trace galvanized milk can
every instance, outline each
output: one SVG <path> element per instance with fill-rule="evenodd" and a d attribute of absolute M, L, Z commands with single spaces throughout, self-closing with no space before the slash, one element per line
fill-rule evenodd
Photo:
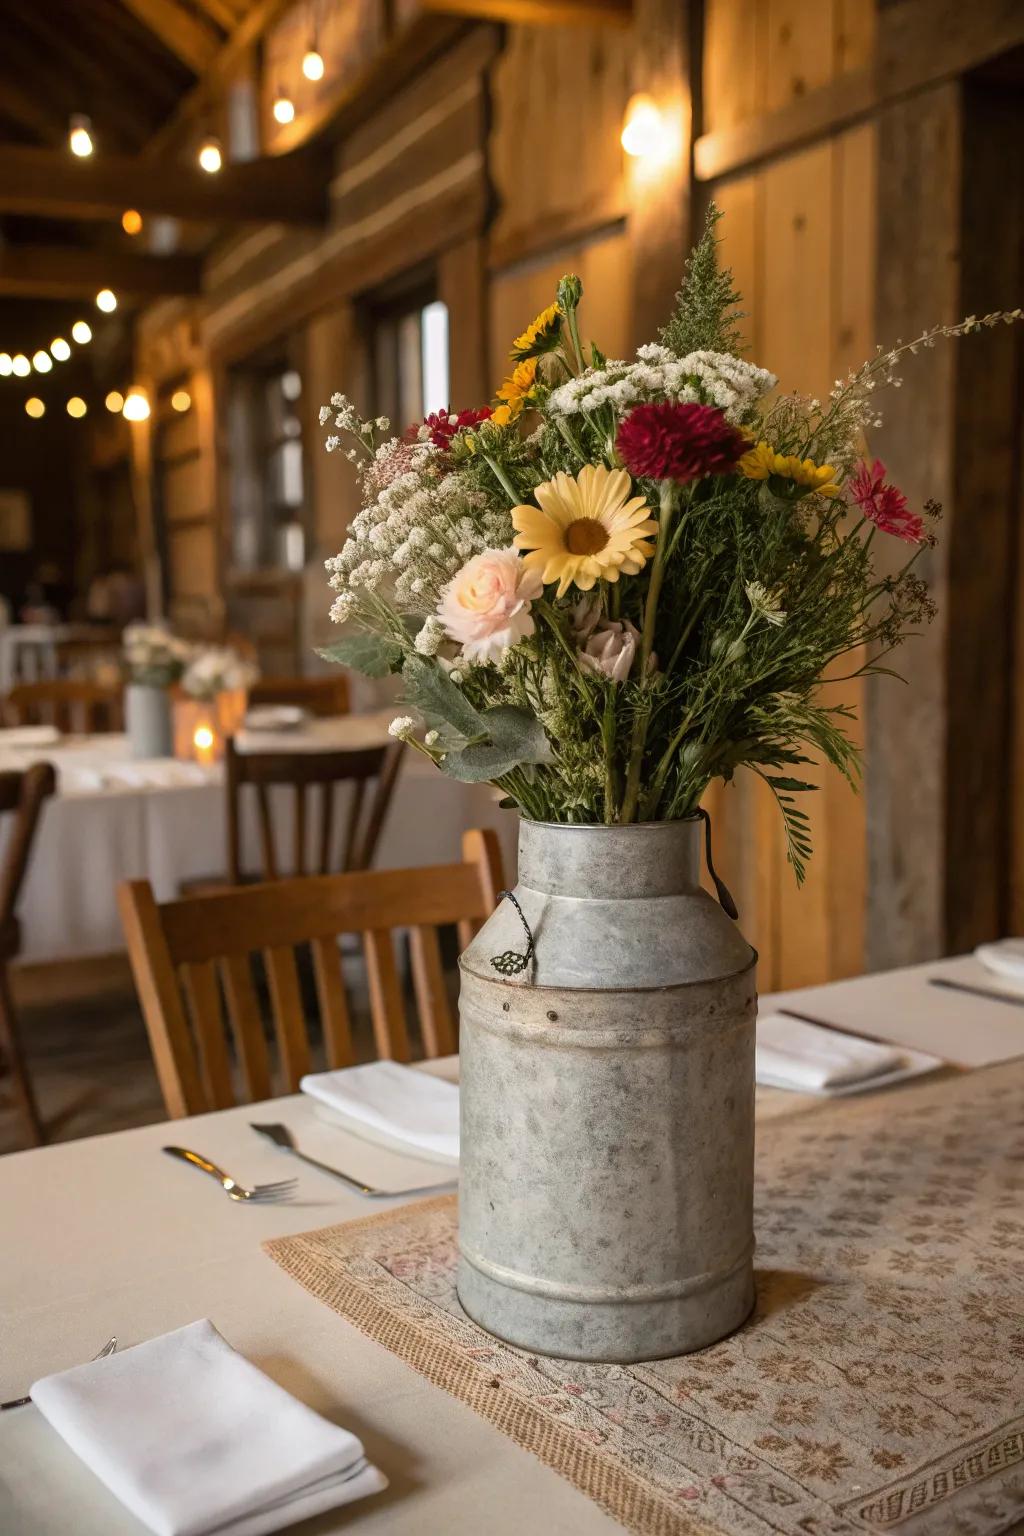
<path fill-rule="evenodd" d="M 699 887 L 702 823 L 694 820 L 619 826 L 520 824 L 518 904 L 504 899 L 461 958 L 461 1145 L 458 1294 L 466 1313 L 496 1336 L 533 1351 L 582 1360 L 629 1362 L 701 1349 L 741 1325 L 753 1306 L 752 1228 L 755 954 L 720 905 Z M 534 952 L 519 975 L 502 975 L 492 961 L 531 948 Z"/>

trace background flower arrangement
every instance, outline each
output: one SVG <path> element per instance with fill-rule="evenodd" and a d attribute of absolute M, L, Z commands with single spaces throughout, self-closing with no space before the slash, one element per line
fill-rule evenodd
<path fill-rule="evenodd" d="M 885 671 L 884 658 L 933 612 L 914 566 L 940 509 L 912 510 L 879 461 L 863 461 L 865 430 L 879 423 L 876 390 L 900 382 L 894 371 L 905 352 L 1021 316 L 1021 310 L 965 320 L 877 354 L 820 400 L 775 394 L 776 376 L 740 356 L 738 296 L 717 262 L 713 208 L 660 341 L 641 347 L 632 361 L 610 360 L 580 339 L 578 278 L 562 278 L 556 300 L 512 343 L 510 372 L 491 406 L 434 416 L 397 439 L 384 419 L 364 423 L 342 395 L 320 411 L 332 452 L 346 435 L 362 481 L 363 504 L 340 554 L 327 562 L 335 618 L 353 631 L 321 654 L 377 677 L 401 671 L 406 697 L 427 727 L 421 740 L 411 715 L 392 726 L 456 779 L 493 782 L 529 819 L 611 824 L 692 816 L 710 781 L 746 765 L 770 784 L 785 818 L 790 861 L 800 879 L 811 847 L 797 796 L 811 789 L 798 770 L 819 753 L 854 780 L 859 757 L 845 730 L 851 711 L 821 702 L 819 680 L 839 658 L 867 648 L 851 675 Z M 879 532 L 909 546 L 902 565 L 876 572 L 874 542 Z"/>

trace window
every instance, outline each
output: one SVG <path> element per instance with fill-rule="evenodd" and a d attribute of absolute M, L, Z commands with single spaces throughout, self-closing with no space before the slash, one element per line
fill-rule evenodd
<path fill-rule="evenodd" d="M 232 372 L 228 406 L 228 429 L 231 472 L 232 564 L 240 572 L 267 568 L 301 571 L 305 558 L 305 485 L 301 413 L 302 378 L 288 360 L 279 358 L 266 363 L 243 365 Z"/>
<path fill-rule="evenodd" d="M 430 292 L 418 291 L 385 305 L 371 306 L 371 356 L 375 413 L 389 417 L 397 432 L 450 405 L 448 307 Z"/>

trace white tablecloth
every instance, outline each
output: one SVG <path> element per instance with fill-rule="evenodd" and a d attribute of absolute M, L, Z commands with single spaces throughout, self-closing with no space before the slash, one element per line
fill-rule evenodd
<path fill-rule="evenodd" d="M 119 880 L 150 878 L 159 901 L 174 898 L 182 881 L 221 875 L 226 867 L 226 811 L 222 769 L 168 761 L 132 762 L 123 735 L 64 740 L 53 748 L 26 750 L 6 747 L 0 730 L 0 768 L 22 768 L 44 758 L 58 770 L 59 794 L 46 805 L 20 907 L 23 932 L 22 963 L 114 953 L 124 948 L 115 894 Z M 511 874 L 516 834 L 515 816 L 499 810 L 491 789 L 454 783 L 410 748 L 398 781 L 377 852 L 376 867 L 409 867 L 458 860 L 462 831 L 477 825 L 498 828 Z M 354 715 L 331 724 L 330 748 L 360 748 L 386 741 L 392 710 L 371 716 Z M 292 821 L 290 795 L 284 790 L 278 800 L 279 859 L 289 868 Z M 248 822 L 243 825 L 243 850 L 249 868 L 260 868 L 251 797 L 245 797 Z M 293 750 L 310 749 L 299 733 L 290 738 Z M 274 737 L 274 751 L 287 739 Z"/>

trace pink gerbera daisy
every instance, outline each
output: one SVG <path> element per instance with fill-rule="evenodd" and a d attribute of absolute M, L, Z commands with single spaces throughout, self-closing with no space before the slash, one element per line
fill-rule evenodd
<path fill-rule="evenodd" d="M 909 509 L 905 495 L 893 484 L 886 480 L 886 466 L 877 458 L 870 467 L 863 462 L 849 485 L 850 498 L 865 517 L 884 531 L 909 543 L 919 544 L 924 540 L 925 526 L 922 518 Z"/>

